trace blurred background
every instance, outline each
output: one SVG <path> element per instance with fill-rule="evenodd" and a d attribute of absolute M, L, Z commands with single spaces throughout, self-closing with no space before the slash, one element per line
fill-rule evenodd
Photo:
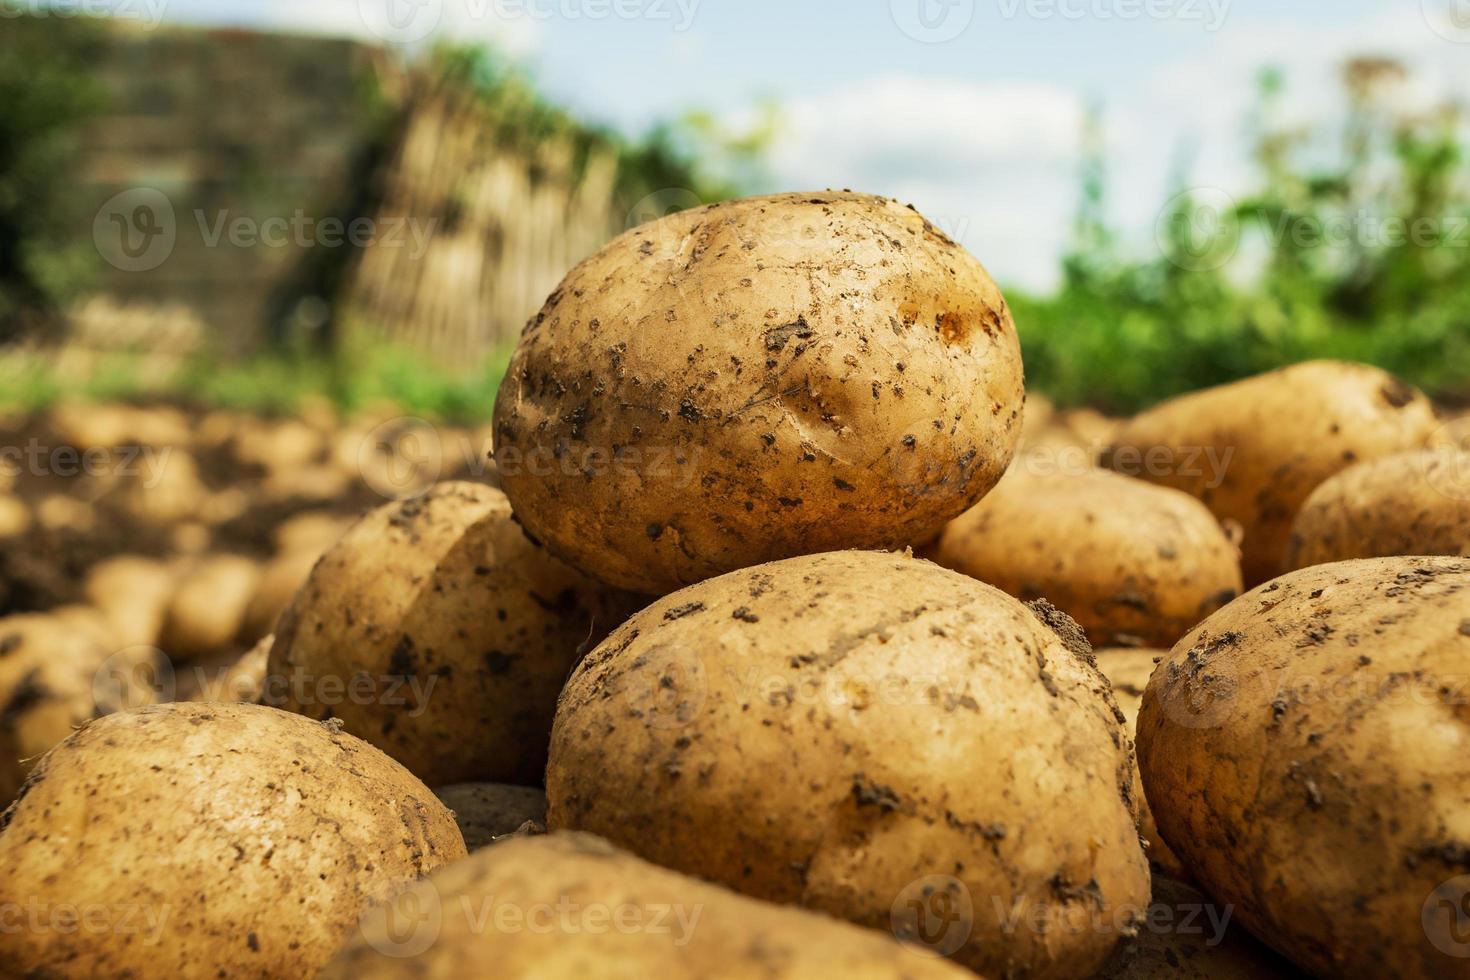
<path fill-rule="evenodd" d="M 1060 403 L 1123 413 L 1168 395 L 1317 355 L 1374 361 L 1450 401 L 1470 395 L 1470 174 L 1465 164 L 1470 67 L 1470 1 L 1452 0 L 860 0 L 838 3 L 741 0 L 0 0 L 0 401 L 30 411 L 67 397 L 156 398 L 282 413 L 317 393 L 348 410 L 380 398 L 432 416 L 471 421 L 487 416 L 508 344 L 569 266 L 627 227 L 689 205 L 777 189 L 855 188 L 909 201 L 986 262 L 1017 310 L 1032 387 Z"/>

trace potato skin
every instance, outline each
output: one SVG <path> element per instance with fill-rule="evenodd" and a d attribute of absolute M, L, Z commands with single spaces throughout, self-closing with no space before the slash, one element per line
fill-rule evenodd
<path fill-rule="evenodd" d="M 1242 562 L 1246 587 L 1253 587 L 1281 573 L 1293 519 L 1312 491 L 1326 479 L 1353 463 L 1421 446 L 1436 426 L 1432 405 L 1421 393 L 1375 367 L 1331 361 L 1313 361 L 1170 400 L 1126 423 L 1104 455 L 1105 466 L 1198 496 L 1220 520 L 1238 522 L 1243 529 Z"/>
<path fill-rule="evenodd" d="M 361 933 L 345 946 L 320 975 L 321 980 L 367 980 L 404 977 L 533 977 L 539 980 L 578 980 L 590 976 L 620 978 L 808 980 L 847 976 L 867 980 L 963 980 L 974 976 L 946 961 L 907 950 L 891 938 L 816 914 L 756 901 L 645 862 L 590 834 L 567 833 L 510 840 L 481 852 L 407 889 L 402 897 L 366 916 Z M 423 925 L 429 945 L 403 930 L 403 922 L 421 922 L 425 908 L 441 912 Z M 521 926 L 496 927 L 496 915 L 505 908 L 525 917 Z M 550 927 L 528 928 L 537 909 L 551 909 Z M 619 912 L 627 923 L 635 912 L 641 917 L 639 928 L 616 928 Z M 464 909 L 490 913 L 479 925 Z M 601 925 L 592 916 L 594 909 L 608 912 Z"/>
<path fill-rule="evenodd" d="M 1289 569 L 1352 559 L 1409 555 L 1470 555 L 1470 452 L 1441 449 L 1405 453 L 1357 464 L 1332 477 L 1316 489 L 1299 512 L 1293 527 L 1287 558 Z"/>
<path fill-rule="evenodd" d="M 382 749 L 431 786 L 476 781 L 540 784 L 557 696 L 583 645 L 593 643 L 638 607 L 638 603 L 575 572 L 525 538 L 502 492 L 472 482 L 439 483 L 423 497 L 385 505 L 367 515 L 324 555 L 280 623 L 270 653 L 265 702 L 321 719 L 340 718 L 348 731 Z M 362 674 L 364 696 L 347 696 L 351 680 Z"/>
<path fill-rule="evenodd" d="M 756 198 L 685 211 L 630 231 L 573 270 L 524 331 L 496 401 L 496 458 L 506 492 L 529 532 L 570 563 L 614 585 L 656 596 L 721 573 L 784 557 L 852 547 L 899 547 L 927 540 L 986 493 L 1006 470 L 1021 434 L 1023 371 L 1015 327 L 1003 296 L 978 261 L 910 208 L 862 194 L 825 192 Z"/>
<path fill-rule="evenodd" d="M 1233 919 L 1233 909 L 1182 883 L 1161 875 L 1154 875 L 1148 922 L 1136 937 L 1122 942 L 1102 970 L 1096 976 L 1097 980 L 1285 980 L 1301 976 L 1290 964 L 1261 944 Z"/>
<path fill-rule="evenodd" d="M 548 826 L 600 834 L 648 859 L 770 901 L 801 905 L 872 927 L 890 929 L 895 907 L 929 876 L 945 876 L 959 909 L 969 895 L 968 940 L 952 957 L 978 972 L 1015 977 L 1083 977 L 1099 965 L 1148 900 L 1148 872 L 1137 834 L 1132 748 L 1116 706 L 1074 623 L 1076 653 L 1026 606 L 990 587 L 912 557 L 872 552 L 841 552 L 784 560 L 707 581 L 660 600 L 629 620 L 586 659 L 569 681 L 559 705 L 547 775 Z M 1090 800 L 1088 807 L 1058 807 L 1058 799 Z"/>
<path fill-rule="evenodd" d="M 1170 646 L 1192 627 L 1239 594 L 1243 586 L 1237 548 L 1205 506 L 1187 494 L 1098 469 L 1056 471 L 1024 459 L 1017 462 L 993 492 L 945 528 L 934 559 L 939 564 L 988 583 L 1023 600 L 1045 598 L 1077 621 L 1095 646 Z"/>
<path fill-rule="evenodd" d="M 466 854 L 451 814 L 421 783 L 377 751 L 335 728 L 264 706 L 178 703 L 114 714 L 80 729 L 41 760 L 18 801 L 0 819 L 0 877 L 7 897 L 26 908 L 68 906 L 109 911 L 108 929 L 0 931 L 0 975 L 55 978 L 120 976 L 197 978 L 310 976 L 330 957 L 367 907 L 412 880 Z"/>
<path fill-rule="evenodd" d="M 1129 735 L 1136 737 L 1137 722 L 1143 694 L 1157 662 L 1166 655 L 1166 651 L 1150 649 L 1101 649 L 1096 652 L 1097 666 L 1110 682 L 1116 700 L 1125 718 Z M 1181 860 L 1162 839 L 1151 811 L 1140 789 L 1140 832 L 1148 847 L 1147 854 L 1151 867 L 1158 873 L 1176 881 L 1186 882 L 1192 879 Z"/>
<path fill-rule="evenodd" d="M 1385 558 L 1316 566 L 1289 574 L 1237 600 L 1183 639 L 1155 672 L 1144 697 L 1138 728 L 1141 773 L 1159 830 L 1209 894 L 1236 907 L 1240 922 L 1311 973 L 1322 977 L 1470 978 L 1470 949 L 1459 936 L 1459 958 L 1440 951 L 1429 937 L 1452 943 L 1454 922 L 1431 925 L 1435 889 L 1447 889 L 1446 906 L 1464 898 L 1454 887 L 1470 869 L 1470 724 L 1466 670 L 1470 660 L 1470 562 L 1449 558 Z"/>
<path fill-rule="evenodd" d="M 546 817 L 546 800 L 544 792 L 539 788 L 485 783 L 466 783 L 435 789 L 435 795 L 451 809 L 468 849 L 473 852 L 491 844 L 495 838 L 514 833 L 529 821 L 544 829 Z"/>

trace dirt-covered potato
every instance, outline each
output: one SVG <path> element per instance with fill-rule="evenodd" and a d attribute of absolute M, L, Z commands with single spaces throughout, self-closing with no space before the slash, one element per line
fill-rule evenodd
<path fill-rule="evenodd" d="M 1249 588 L 1281 573 L 1293 519 L 1314 488 L 1350 464 L 1419 447 L 1436 427 L 1432 406 L 1421 393 L 1378 369 L 1364 365 L 1317 360 L 1170 400 L 1126 423 L 1105 454 L 1105 464 L 1118 471 L 1186 491 L 1200 498 L 1219 519 L 1238 522 L 1245 532 L 1242 547 L 1245 582 Z"/>
<path fill-rule="evenodd" d="M 125 670 L 99 678 L 110 652 L 92 632 L 51 616 L 30 614 L 0 618 L 0 805 L 9 801 L 17 792 L 35 760 L 70 734 L 74 727 L 104 713 L 151 700 L 150 691 Z"/>
<path fill-rule="evenodd" d="M 1234 918 L 1234 910 L 1187 885 L 1157 874 L 1153 879 L 1152 898 L 1144 925 L 1137 936 L 1120 944 L 1106 965 L 1096 976 L 1098 980 L 1285 980 L 1302 976 L 1292 965 L 1258 942 Z"/>
<path fill-rule="evenodd" d="M 546 814 L 546 797 L 541 788 L 482 783 L 466 783 L 436 789 L 435 793 L 453 812 L 468 849 L 472 852 L 489 845 L 495 838 L 514 833 L 530 822 L 544 829 Z"/>
<path fill-rule="evenodd" d="M 597 833 L 651 860 L 767 900 L 803 905 L 879 929 L 936 895 L 958 919 L 950 952 L 961 964 L 998 977 L 1085 977 L 1102 962 L 1148 900 L 1148 867 L 1138 839 L 1133 752 L 1123 719 L 1077 625 L 1044 603 L 1034 610 L 991 587 L 911 557 L 875 552 L 839 552 L 784 560 L 706 581 L 656 602 L 621 626 L 577 668 L 559 703 L 547 776 L 548 826 Z"/>
<path fill-rule="evenodd" d="M 452 816 L 427 788 L 377 750 L 329 725 L 261 706 L 178 703 L 119 713 L 85 726 L 41 759 L 14 805 L 0 819 L 0 875 L 6 899 L 53 916 L 59 908 L 87 909 L 89 928 L 0 929 L 0 975 L 58 978 L 125 977 L 312 977 L 358 924 L 359 915 L 406 884 L 466 854 Z"/>
<path fill-rule="evenodd" d="M 222 669 L 211 673 L 201 670 L 198 687 L 188 699 L 197 702 L 218 702 L 258 703 L 263 695 L 270 651 L 274 641 L 274 635 L 267 635 L 236 661 Z"/>
<path fill-rule="evenodd" d="M 1184 638 L 1155 672 L 1144 697 L 1138 727 L 1140 770 L 1159 830 L 1208 893 L 1234 909 L 1242 924 L 1307 970 L 1320 977 L 1470 978 L 1470 938 L 1463 929 L 1470 877 L 1470 560 L 1414 557 L 1352 561 L 1297 570 L 1238 599 Z"/>
<path fill-rule="evenodd" d="M 1096 650 L 1097 666 L 1110 682 L 1117 702 L 1124 715 L 1130 737 L 1135 734 L 1143 694 L 1156 664 L 1167 652 L 1158 650 L 1114 648 Z M 1186 881 L 1191 878 L 1179 858 L 1162 839 L 1146 800 L 1140 800 L 1140 831 L 1148 846 L 1147 855 L 1151 865 L 1156 871 L 1176 880 Z"/>
<path fill-rule="evenodd" d="M 160 642 L 169 605 L 176 588 L 176 573 L 163 562 L 139 556 L 124 555 L 102 561 L 89 569 L 84 582 L 84 594 L 92 604 L 102 610 L 113 624 L 120 647 L 139 645 L 155 646 Z"/>
<path fill-rule="evenodd" d="M 1453 449 L 1470 452 L 1470 414 L 1462 414 L 1443 423 L 1430 437 L 1427 443 L 1428 448 Z"/>
<path fill-rule="evenodd" d="M 1328 479 L 1314 491 L 1295 518 L 1286 563 L 1291 569 L 1352 559 L 1409 555 L 1438 555 L 1459 556 L 1470 554 L 1470 453 L 1451 449 L 1428 449 L 1390 456 L 1357 464 Z"/>
<path fill-rule="evenodd" d="M 935 553 L 935 562 L 983 581 L 1023 600 L 1047 599 L 1078 622 L 1095 646 L 1168 646 L 1242 590 L 1238 550 L 1205 505 L 1187 494 L 1098 469 L 1051 469 L 1023 459 L 1014 466 L 990 495 L 946 527 Z"/>
<path fill-rule="evenodd" d="M 579 574 L 532 543 L 515 522 L 503 493 L 472 482 L 441 483 L 421 498 L 388 504 L 363 517 L 323 558 L 278 625 L 267 680 L 267 701 L 314 717 L 342 719 L 348 730 L 382 749 L 432 786 L 478 781 L 534 785 L 541 783 L 557 694 L 578 657 L 637 607 L 638 603 Z"/>
<path fill-rule="evenodd" d="M 912 209 L 868 195 L 826 192 L 757 198 L 684 211 L 632 230 L 574 269 L 523 332 L 495 405 L 495 454 L 505 491 L 528 530 L 555 554 L 613 585 L 655 595 L 731 570 L 789 556 L 855 547 L 900 547 L 928 539 L 987 492 L 1006 470 L 1022 430 L 1023 374 L 1016 332 L 1007 303 L 980 263 Z"/>
<path fill-rule="evenodd" d="M 940 958 L 904 948 L 890 937 L 808 912 L 759 902 L 645 862 L 589 834 L 558 834 L 512 840 L 483 851 L 412 886 L 365 918 L 361 930 L 321 973 L 321 980 L 368 980 L 404 977 L 487 977 L 577 980 L 587 977 L 701 979 L 715 977 L 747 977 L 768 980 L 823 980 L 834 977 L 874 980 L 958 980 L 974 976 Z"/>
<path fill-rule="evenodd" d="M 239 555 L 217 554 L 203 557 L 182 571 L 177 588 L 169 602 L 162 638 L 162 645 L 175 659 L 188 660 L 208 657 L 228 649 L 241 631 L 247 611 L 260 579 L 260 569 L 253 560 Z"/>

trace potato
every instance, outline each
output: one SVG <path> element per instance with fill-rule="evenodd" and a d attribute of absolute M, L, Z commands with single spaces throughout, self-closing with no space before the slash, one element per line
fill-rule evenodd
<path fill-rule="evenodd" d="M 539 788 L 482 783 L 467 783 L 435 789 L 435 793 L 453 812 L 468 849 L 472 852 L 491 844 L 495 838 L 515 833 L 529 822 L 545 827 L 546 795 Z"/>
<path fill-rule="evenodd" d="M 655 595 L 731 570 L 778 558 L 851 547 L 898 547 L 926 540 L 983 496 L 1005 472 L 1021 433 L 1023 393 L 1021 356 L 1009 308 L 982 265 L 913 210 L 874 196 L 829 192 L 758 198 L 680 212 L 628 232 L 572 271 L 524 331 L 497 398 L 494 454 L 506 493 L 527 530 L 562 559 L 613 585 Z"/>
<path fill-rule="evenodd" d="M 1149 649 L 1118 649 L 1100 649 L 1096 653 L 1097 666 L 1110 682 L 1116 700 L 1125 717 L 1128 730 L 1131 736 L 1136 732 L 1137 720 L 1143 694 L 1156 664 L 1164 655 L 1164 651 Z M 1140 800 L 1140 831 L 1148 846 L 1147 855 L 1154 870 L 1177 881 L 1188 881 L 1191 877 L 1179 858 L 1162 839 L 1146 800 Z"/>
<path fill-rule="evenodd" d="M 974 976 L 943 960 L 908 950 L 889 937 L 807 912 L 765 904 L 646 863 L 589 834 L 561 834 L 517 839 L 499 844 L 412 886 L 364 919 L 362 931 L 337 954 L 320 976 L 321 980 L 367 980 L 403 977 L 533 977 L 539 980 L 580 980 L 585 977 L 648 978 L 758 977 L 767 980 L 848 977 L 858 980 L 962 980 Z"/>
<path fill-rule="evenodd" d="M 169 603 L 162 640 L 162 644 L 172 657 L 186 661 L 210 656 L 227 649 L 241 631 L 247 610 L 260 579 L 260 568 L 250 559 L 238 555 L 216 554 L 206 556 L 191 564 L 181 576 L 181 581 Z"/>
<path fill-rule="evenodd" d="M 1298 510 L 1318 484 L 1354 462 L 1388 455 L 1421 445 L 1436 425 L 1431 405 L 1422 394 L 1380 370 L 1366 365 L 1313 361 L 1168 401 L 1125 424 L 1104 456 L 1105 464 L 1116 470 L 1189 492 L 1202 500 L 1221 521 L 1236 521 L 1244 529 L 1243 566 L 1246 585 L 1252 587 L 1281 573 L 1291 527 Z"/>
<path fill-rule="evenodd" d="M 548 826 L 597 833 L 653 861 L 766 900 L 799 904 L 881 930 L 911 902 L 943 892 L 944 906 L 964 921 L 953 957 L 980 973 L 1017 977 L 1083 977 L 1099 966 L 1148 900 L 1149 875 L 1138 837 L 1131 740 L 1077 625 L 1044 604 L 1034 611 L 993 588 L 914 558 L 875 552 L 841 552 L 790 559 L 723 576 L 665 597 L 633 617 L 584 660 L 569 680 L 558 709 L 547 773 Z"/>
<path fill-rule="evenodd" d="M 264 566 L 243 618 L 240 637 L 244 642 L 252 643 L 273 631 L 281 615 L 290 605 L 299 591 L 309 579 L 322 553 L 314 550 L 303 550 L 279 555 Z"/>
<path fill-rule="evenodd" d="M 382 749 L 432 786 L 479 781 L 536 785 L 541 782 L 558 691 L 581 652 L 629 615 L 637 604 L 568 568 L 526 539 L 502 493 L 475 483 L 440 483 L 422 498 L 381 506 L 352 528 L 324 557 L 278 625 L 267 678 L 267 702 L 319 718 L 340 718 L 348 730 Z"/>
<path fill-rule="evenodd" d="M 271 648 L 274 642 L 274 636 L 268 635 L 257 642 L 255 646 L 223 670 L 210 676 L 201 672 L 200 684 L 189 699 L 198 702 L 221 702 L 258 703 L 263 693 Z"/>
<path fill-rule="evenodd" d="M 0 491 L 0 539 L 15 538 L 25 534 L 31 526 L 31 517 L 29 508 L 23 500 L 16 496 Z"/>
<path fill-rule="evenodd" d="M 0 618 L 0 805 L 14 797 L 35 759 L 68 736 L 74 727 L 111 710 L 152 700 L 151 692 L 145 685 L 133 683 L 130 672 L 98 680 L 110 653 L 93 632 L 49 615 L 29 614 Z M 96 703 L 100 694 L 104 704 Z"/>
<path fill-rule="evenodd" d="M 169 603 L 176 588 L 175 573 L 164 563 L 144 557 L 123 555 L 100 562 L 89 569 L 82 589 L 89 602 L 103 611 L 113 625 L 120 646 L 145 645 L 154 646 L 160 642 Z"/>
<path fill-rule="evenodd" d="M 404 885 L 466 854 L 451 814 L 422 784 L 382 754 L 331 726 L 260 706 L 178 703 L 114 714 L 79 730 L 40 761 L 18 800 L 0 819 L 0 876 L 7 899 L 51 922 L 66 908 L 84 911 L 88 928 L 0 929 L 0 975 L 58 978 L 123 977 L 312 977 L 356 926 L 360 914 Z"/>
<path fill-rule="evenodd" d="M 1282 980 L 1301 976 L 1293 967 L 1252 937 L 1232 918 L 1234 910 L 1187 885 L 1156 874 L 1153 880 L 1153 897 L 1144 926 L 1137 937 L 1121 942 L 1104 968 L 1095 976 L 1100 980 Z"/>
<path fill-rule="evenodd" d="M 1357 558 L 1388 557 L 1398 555 L 1470 555 L 1470 452 L 1430 448 L 1355 464 L 1324 482 L 1309 497 L 1294 521 L 1286 562 L 1291 569 Z"/>
<path fill-rule="evenodd" d="M 1298 570 L 1240 598 L 1183 639 L 1155 672 L 1144 697 L 1138 727 L 1140 770 L 1160 832 L 1211 896 L 1234 907 L 1242 924 L 1310 972 L 1322 977 L 1470 978 L 1470 946 L 1459 918 L 1470 890 L 1470 721 L 1466 664 L 1470 664 L 1470 562 L 1453 558 L 1399 557 L 1346 562 Z"/>
<path fill-rule="evenodd" d="M 283 554 L 305 551 L 313 551 L 320 554 L 338 542 L 354 521 L 328 511 L 311 510 L 300 512 L 277 525 L 272 534 L 272 540 L 278 553 Z"/>
<path fill-rule="evenodd" d="M 945 529 L 934 556 L 937 563 L 984 581 L 1024 600 L 1046 598 L 1079 623 L 1095 646 L 1168 646 L 1215 610 L 1238 595 L 1242 587 L 1238 550 L 1206 507 L 1187 494 L 1098 469 L 1055 469 L 1019 461 L 991 494 Z"/>

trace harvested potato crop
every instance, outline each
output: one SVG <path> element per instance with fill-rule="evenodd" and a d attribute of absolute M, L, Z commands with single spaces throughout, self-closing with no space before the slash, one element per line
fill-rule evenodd
<path fill-rule="evenodd" d="M 1105 454 L 1105 464 L 1116 470 L 1197 495 L 1223 521 L 1235 521 L 1243 527 L 1243 567 L 1246 585 L 1252 587 L 1281 573 L 1293 519 L 1312 491 L 1326 479 L 1355 462 L 1411 449 L 1421 445 L 1437 425 L 1431 405 L 1421 393 L 1378 369 L 1364 365 L 1317 360 L 1173 399 L 1127 422 Z"/>
<path fill-rule="evenodd" d="M 1152 899 L 1145 922 L 1137 936 L 1121 942 L 1108 962 L 1096 976 L 1097 980 L 1285 980 L 1302 976 L 1291 965 L 1251 936 L 1234 918 L 1232 908 L 1180 882 L 1158 875 L 1153 878 Z"/>
<path fill-rule="evenodd" d="M 1470 978 L 1470 952 L 1459 911 L 1470 890 L 1466 861 L 1470 848 L 1470 683 L 1470 561 L 1437 556 L 1348 561 L 1295 571 L 1240 598 L 1183 639 L 1155 672 L 1146 692 L 1138 724 L 1140 770 L 1159 830 L 1208 893 L 1234 908 L 1243 925 L 1311 973 L 1322 977 Z"/>
<path fill-rule="evenodd" d="M 941 959 L 906 949 L 890 937 L 815 914 L 756 901 L 645 862 L 589 834 L 558 834 L 512 840 L 481 852 L 415 885 L 365 918 L 361 932 L 342 949 L 321 975 L 321 980 L 369 980 L 401 976 L 535 978 L 539 980 L 579 980 L 584 977 L 659 978 L 759 977 L 768 980 L 822 980 L 834 976 L 871 980 L 962 980 L 973 975 Z M 401 925 L 426 909 L 440 909 L 433 926 L 407 934 Z M 479 920 L 465 910 L 485 910 L 489 915 Z"/>
<path fill-rule="evenodd" d="M 1165 655 L 1165 651 L 1149 649 L 1119 649 L 1098 649 L 1096 656 L 1097 666 L 1110 682 L 1116 700 L 1125 717 L 1129 736 L 1134 735 L 1143 694 L 1157 662 Z M 1140 799 L 1140 831 L 1148 846 L 1147 855 L 1151 865 L 1156 871 L 1176 880 L 1187 881 L 1190 876 L 1178 857 L 1162 839 L 1146 799 Z"/>
<path fill-rule="evenodd" d="M 524 331 L 497 398 L 494 453 L 503 485 L 522 523 L 557 556 L 616 586 L 655 595 L 731 570 L 789 556 L 855 547 L 900 547 L 928 539 L 987 492 L 1005 471 L 1021 434 L 1022 366 L 1016 331 L 1005 300 L 980 263 L 913 210 L 874 196 L 829 192 L 756 198 L 681 212 L 629 231 L 572 271 Z"/>
<path fill-rule="evenodd" d="M 0 819 L 0 876 L 7 898 L 25 907 L 98 909 L 102 928 L 0 930 L 0 974 L 9 976 L 214 978 L 220 976 L 301 977 L 314 975 L 358 923 L 358 915 L 402 886 L 466 854 L 450 812 L 415 778 L 376 750 L 332 726 L 260 706 L 179 703 L 114 714 L 81 729 L 41 759 L 15 804 Z"/>
<path fill-rule="evenodd" d="M 1019 462 L 990 495 L 944 529 L 934 560 L 1025 600 L 1045 598 L 1079 622 L 1094 645 L 1168 646 L 1215 610 L 1238 595 L 1242 587 L 1238 550 L 1205 505 L 1186 494 L 1094 468 L 1054 470 Z"/>
<path fill-rule="evenodd" d="M 367 515 L 327 552 L 278 625 L 267 680 L 272 703 L 316 718 L 341 718 L 347 730 L 378 746 L 432 786 L 474 781 L 540 784 L 558 691 L 580 654 L 635 609 L 638 604 L 574 571 L 531 542 L 515 522 L 502 492 L 470 482 L 441 483 L 419 499 L 385 505 Z"/>
<path fill-rule="evenodd" d="M 482 783 L 467 783 L 435 789 L 436 795 L 452 810 L 468 849 L 472 852 L 489 845 L 496 838 L 515 833 L 529 823 L 545 828 L 546 798 L 541 788 Z"/>
<path fill-rule="evenodd" d="M 239 555 L 214 554 L 192 563 L 181 573 L 179 585 L 169 602 L 161 645 L 174 657 L 185 660 L 207 657 L 228 649 L 241 631 L 248 608 L 260 580 L 260 568 L 251 560 Z"/>
<path fill-rule="evenodd" d="M 1470 555 L 1470 452 L 1431 448 L 1363 462 L 1345 470 L 1320 485 L 1308 499 L 1295 519 L 1287 555 L 1287 566 L 1293 569 L 1351 559 L 1408 555 Z"/>
<path fill-rule="evenodd" d="M 547 776 L 548 827 L 596 832 L 652 861 L 772 901 L 801 905 L 882 930 L 898 912 L 939 896 L 962 921 L 950 954 L 978 972 L 1015 977 L 1084 977 L 1101 964 L 1148 898 L 1148 868 L 1139 843 L 1131 743 L 1109 689 L 1076 625 L 1046 605 L 1035 611 L 993 588 L 911 557 L 875 552 L 841 552 L 790 559 L 730 574 L 667 596 L 631 618 L 585 659 L 568 682 L 558 709 Z"/>
<path fill-rule="evenodd" d="M 92 632 L 51 616 L 30 614 L 0 618 L 0 806 L 9 801 L 17 792 L 36 758 L 68 736 L 74 727 L 108 711 L 153 700 L 151 690 L 125 666 L 103 674 L 110 652 Z"/>

